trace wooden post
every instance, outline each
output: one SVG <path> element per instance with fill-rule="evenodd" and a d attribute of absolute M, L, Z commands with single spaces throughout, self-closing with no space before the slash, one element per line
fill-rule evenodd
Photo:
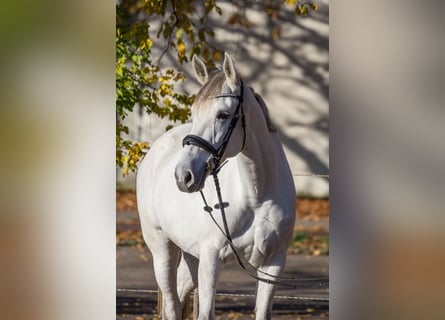
<path fill-rule="evenodd" d="M 182 315 L 182 320 L 194 320 L 198 319 L 199 302 L 198 295 L 198 291 L 199 290 L 195 289 L 192 295 L 193 297 L 193 304 L 191 299 L 191 295 L 189 295 L 185 302 Z M 157 303 L 157 307 L 158 319 L 162 319 L 163 309 L 163 304 L 162 293 L 160 289 L 158 287 Z"/>
<path fill-rule="evenodd" d="M 193 308 L 191 301 L 191 297 L 189 294 L 184 303 L 184 305 L 182 315 L 182 320 L 190 320 L 192 316 Z"/>
<path fill-rule="evenodd" d="M 162 293 L 160 289 L 158 287 L 158 292 L 157 297 L 158 301 L 157 302 L 157 307 L 158 319 L 162 319 L 163 302 Z"/>
<path fill-rule="evenodd" d="M 198 289 L 195 289 L 193 295 L 193 318 L 194 320 L 198 319 L 199 312 L 199 302 Z"/>

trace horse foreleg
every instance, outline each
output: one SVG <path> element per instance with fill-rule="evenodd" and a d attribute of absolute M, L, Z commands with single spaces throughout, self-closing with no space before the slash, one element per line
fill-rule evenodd
<path fill-rule="evenodd" d="M 198 281 L 198 259 L 183 251 L 182 254 L 177 273 L 178 291 L 179 298 L 183 309 L 184 308 L 184 304 L 188 296 L 193 289 L 196 288 Z"/>
<path fill-rule="evenodd" d="M 199 304 L 199 315 L 198 320 L 210 320 L 215 318 L 215 294 L 217 282 L 222 262 L 219 258 L 218 251 L 216 250 L 204 251 L 206 252 L 201 252 L 200 255 L 198 270 L 198 282 Z"/>
<path fill-rule="evenodd" d="M 272 315 L 273 298 L 275 290 L 275 285 L 266 283 L 267 282 L 258 281 L 255 310 L 256 320 L 270 320 Z M 276 276 L 280 275 L 284 267 L 286 258 L 285 252 L 267 265 L 259 267 L 260 271 Z M 271 278 L 259 272 L 258 276 L 262 278 Z"/>
<path fill-rule="evenodd" d="M 153 263 L 156 280 L 159 287 L 162 293 L 163 302 L 162 319 L 171 320 L 179 320 L 181 317 L 181 306 L 177 292 L 176 281 L 176 276 L 179 254 L 179 249 L 172 242 L 167 240 L 167 241 L 153 245 L 150 247 L 153 257 Z"/>

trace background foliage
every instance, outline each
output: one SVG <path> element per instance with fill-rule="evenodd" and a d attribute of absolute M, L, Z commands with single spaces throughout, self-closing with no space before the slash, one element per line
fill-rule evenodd
<path fill-rule="evenodd" d="M 185 74 L 175 68 L 160 69 L 159 64 L 165 53 L 170 50 L 175 50 L 179 65 L 189 61 L 194 54 L 203 58 L 209 68 L 222 59 L 222 50 L 212 45 L 208 40 L 216 35 L 207 22 L 209 15 L 214 14 L 222 18 L 222 10 L 215 0 L 180 1 L 176 0 L 121 0 L 116 7 L 116 146 L 116 164 L 123 169 L 123 175 L 136 169 L 139 162 L 150 146 L 147 141 L 134 141 L 128 138 L 130 129 L 121 122 L 138 104 L 145 112 L 156 114 L 162 118 L 166 117 L 173 121 L 186 122 L 190 115 L 190 107 L 195 97 L 186 92 L 179 92 L 176 85 L 186 79 Z M 264 13 L 272 17 L 274 24 L 270 31 L 273 38 L 277 40 L 280 36 L 280 24 L 278 13 L 283 4 L 293 9 L 296 15 L 307 15 L 309 9 L 318 10 L 317 4 L 292 0 L 276 1 L 266 0 L 262 2 Z M 237 9 L 227 20 L 227 24 L 238 25 L 247 28 L 255 24 L 245 16 L 244 2 L 236 3 Z M 155 41 L 158 48 L 164 48 L 154 58 L 151 53 Z"/>

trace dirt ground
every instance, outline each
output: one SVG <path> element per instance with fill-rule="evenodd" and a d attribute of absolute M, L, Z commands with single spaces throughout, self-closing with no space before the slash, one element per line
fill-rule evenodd
<path fill-rule="evenodd" d="M 126 288 L 135 291 L 125 291 L 119 290 L 116 295 L 116 304 L 117 320 L 151 320 L 158 319 L 157 314 L 157 287 L 152 266 L 152 257 L 147 247 L 125 246 L 117 246 L 117 288 Z M 252 319 L 254 315 L 254 310 L 256 286 L 256 281 L 245 274 L 236 261 L 229 261 L 224 264 L 218 283 L 215 309 L 216 315 L 216 320 L 235 319 Z M 328 318 L 329 302 L 325 300 L 328 296 L 330 290 L 326 287 L 319 287 L 317 281 L 300 283 L 301 287 L 293 289 L 293 288 L 278 287 L 275 295 L 272 319 L 296 319 L 315 320 Z M 291 276 L 301 278 L 328 277 L 328 257 L 322 256 L 290 255 L 286 264 L 284 276 Z M 287 299 L 291 297 L 295 298 L 300 296 L 309 297 L 324 298 L 324 301 L 309 300 Z M 137 290 L 146 289 L 144 293 Z"/>

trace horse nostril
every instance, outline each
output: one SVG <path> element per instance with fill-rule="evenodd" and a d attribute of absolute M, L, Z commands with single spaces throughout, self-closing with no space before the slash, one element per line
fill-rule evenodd
<path fill-rule="evenodd" d="M 185 174 L 184 177 L 184 183 L 188 186 L 190 186 L 193 182 L 193 177 L 191 171 L 188 170 Z"/>

